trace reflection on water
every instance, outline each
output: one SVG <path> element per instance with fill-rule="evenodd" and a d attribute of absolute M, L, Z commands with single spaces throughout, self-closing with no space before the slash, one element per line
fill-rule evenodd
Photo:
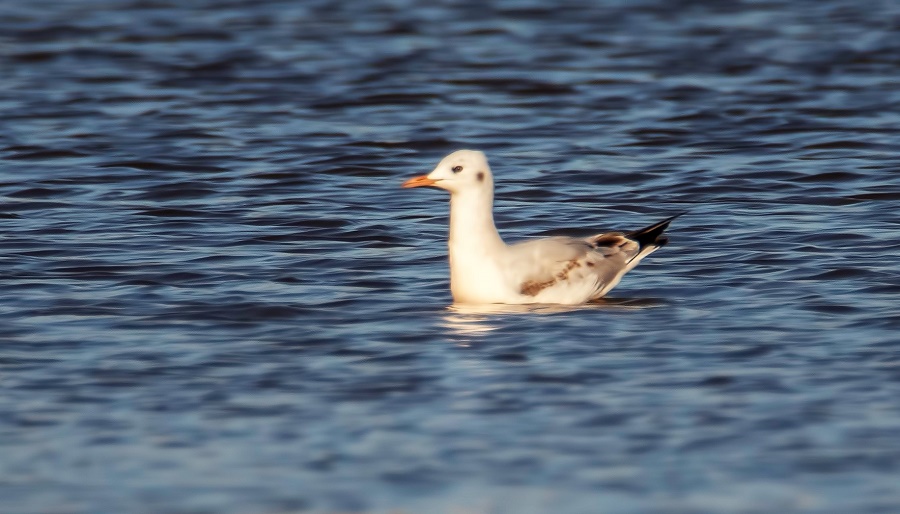
<path fill-rule="evenodd" d="M 453 341 L 462 346 L 468 346 L 473 338 L 480 336 L 497 329 L 498 325 L 492 324 L 491 319 L 485 316 L 470 314 L 450 314 L 442 317 L 442 322 L 438 325 L 448 331 L 448 336 L 456 336 Z"/>
<path fill-rule="evenodd" d="M 581 305 L 531 304 L 512 305 L 500 304 L 452 304 L 445 309 L 450 313 L 442 317 L 441 327 L 448 330 L 448 334 L 464 337 L 456 342 L 463 346 L 470 344 L 475 336 L 484 336 L 509 321 L 503 318 L 507 316 L 535 316 L 577 312 L 583 311 L 626 310 L 639 310 L 663 306 L 667 304 L 666 300 L 657 298 L 600 298 L 590 303 Z"/>
<path fill-rule="evenodd" d="M 544 304 L 521 304 L 517 305 L 497 304 L 453 304 L 447 307 L 447 310 L 454 313 L 464 315 L 492 315 L 515 314 L 549 314 L 563 312 L 570 312 L 580 310 L 594 308 L 592 304 L 570 306 L 566 305 Z"/>
<path fill-rule="evenodd" d="M 518 304 L 514 305 L 500 304 L 453 304 L 447 307 L 448 311 L 459 314 L 474 315 L 501 314 L 551 314 L 589 310 L 622 309 L 642 309 L 662 306 L 668 303 L 664 298 L 625 298 L 609 297 L 607 298 L 600 298 L 586 304 L 578 305 L 540 304 Z"/>

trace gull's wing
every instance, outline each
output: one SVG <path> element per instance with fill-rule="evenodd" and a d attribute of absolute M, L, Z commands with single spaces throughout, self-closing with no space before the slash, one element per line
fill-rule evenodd
<path fill-rule="evenodd" d="M 628 262 L 636 256 L 640 249 L 639 244 L 618 233 L 608 233 L 585 239 L 555 237 L 524 242 L 509 247 L 511 257 L 510 268 L 511 279 L 520 294 L 531 297 L 546 296 L 552 290 L 556 290 L 556 294 L 565 294 L 566 289 L 574 289 L 580 292 L 578 296 L 603 289 L 605 285 L 611 283 L 627 269 Z"/>
<path fill-rule="evenodd" d="M 668 240 L 661 234 L 677 215 L 650 226 L 630 233 L 612 232 L 598 234 L 585 239 L 565 237 L 554 237 L 523 242 L 509 247 L 508 277 L 521 295 L 533 297 L 538 301 L 545 299 L 560 302 L 570 295 L 574 297 L 587 294 L 592 298 L 599 297 L 616 285 L 623 275 L 639 263 L 641 259 L 665 244 Z"/>

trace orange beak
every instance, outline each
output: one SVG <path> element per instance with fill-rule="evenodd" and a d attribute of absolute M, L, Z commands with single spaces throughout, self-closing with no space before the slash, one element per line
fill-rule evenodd
<path fill-rule="evenodd" d="M 425 175 L 413 177 L 402 184 L 401 188 L 409 188 L 430 186 L 434 185 L 437 181 L 429 178 Z"/>

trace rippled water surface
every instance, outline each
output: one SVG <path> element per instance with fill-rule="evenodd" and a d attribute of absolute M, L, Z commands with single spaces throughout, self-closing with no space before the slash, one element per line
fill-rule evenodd
<path fill-rule="evenodd" d="M 299 512 L 510 513 L 900 512 L 900 4 L 893 1 L 495 1 L 341 1 L 7 0 L 0 3 L 0 509 L 10 513 L 276 513 Z M 445 252 L 447 200 L 442 191 L 398 189 L 403 179 L 429 171 L 443 155 L 460 147 L 487 151 L 497 178 L 497 220 L 507 241 L 565 231 L 587 235 L 605 229 L 635 229 L 686 209 L 670 230 L 672 242 L 631 273 L 604 303 L 583 308 L 467 309 L 450 307 Z"/>

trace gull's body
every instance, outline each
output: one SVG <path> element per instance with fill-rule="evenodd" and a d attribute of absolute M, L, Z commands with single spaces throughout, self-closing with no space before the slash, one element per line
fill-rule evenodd
<path fill-rule="evenodd" d="M 618 284 L 622 277 L 644 258 L 667 242 L 662 233 L 674 217 L 640 230 L 628 233 L 613 232 L 600 234 L 583 239 L 568 237 L 551 237 L 507 245 L 500 236 L 493 222 L 493 178 L 485 156 L 479 151 L 461 150 L 446 156 L 430 174 L 408 180 L 402 187 L 432 186 L 448 190 L 451 195 L 449 249 L 451 292 L 455 303 L 474 304 L 521 304 L 536 303 L 559 304 L 581 304 L 601 297 Z"/>

